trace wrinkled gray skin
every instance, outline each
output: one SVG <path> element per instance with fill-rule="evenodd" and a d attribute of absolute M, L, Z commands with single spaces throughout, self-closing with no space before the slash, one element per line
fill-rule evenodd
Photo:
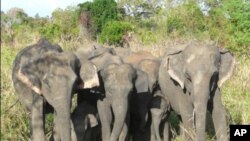
<path fill-rule="evenodd" d="M 118 65 L 116 64 L 112 64 L 102 69 L 101 74 L 104 83 L 105 93 L 105 98 L 101 100 L 98 100 L 97 105 L 100 118 L 102 125 L 102 131 L 103 141 L 118 141 L 116 140 L 122 141 L 126 140 L 127 135 L 129 126 L 129 115 L 128 111 L 129 105 L 128 106 L 129 100 L 129 95 L 131 92 L 133 88 L 134 81 L 136 77 L 136 72 L 132 66 L 128 64 L 122 64 Z M 112 121 L 113 120 L 114 120 L 113 127 L 111 130 L 111 125 Z M 112 120 L 112 111 L 113 111 L 114 117 Z"/>
<path fill-rule="evenodd" d="M 124 64 L 120 57 L 115 55 L 114 49 L 110 48 L 99 47 L 94 50 L 90 52 L 88 57 L 91 62 L 96 65 L 97 69 L 100 73 L 99 75 L 101 83 L 99 88 L 94 90 L 99 93 L 97 100 L 97 107 L 101 122 L 102 128 L 102 141 L 117 141 L 119 138 L 119 141 L 124 141 L 127 137 L 129 117 L 128 113 L 128 109 L 129 95 L 133 88 L 134 84 L 134 80 L 136 76 L 136 72 L 131 65 Z M 93 103 L 95 101 L 92 99 Z M 113 123 L 113 128 L 112 126 Z"/>
<path fill-rule="evenodd" d="M 194 130 L 196 134 L 195 139 L 197 141 L 205 141 L 205 128 L 206 114 L 207 110 L 211 112 L 216 134 L 217 140 L 226 141 L 228 140 L 226 121 L 226 115 L 221 99 L 220 87 L 231 75 L 233 70 L 235 61 L 232 55 L 227 51 L 220 51 L 216 46 L 207 44 L 207 45 L 195 43 L 192 43 L 183 50 L 176 51 L 172 50 L 167 52 L 163 58 L 162 61 L 159 72 L 159 83 L 162 90 L 164 96 L 165 96 L 169 99 L 171 107 L 176 113 L 180 115 L 183 123 L 184 128 L 188 131 Z M 185 132 L 185 136 L 186 140 L 191 140 L 191 138 L 187 132 Z"/>
<path fill-rule="evenodd" d="M 115 48 L 114 49 L 114 50 L 117 56 L 120 56 L 122 59 L 127 57 L 131 55 L 133 53 L 130 48 L 125 48 L 117 47 Z"/>
<path fill-rule="evenodd" d="M 168 99 L 162 97 L 162 94 L 160 90 L 158 90 L 155 94 L 151 102 L 150 112 L 151 114 L 152 119 L 151 128 L 151 141 L 161 141 L 162 139 L 160 135 L 161 134 L 160 131 L 162 132 L 163 136 L 163 141 L 168 141 L 169 139 L 169 127 L 168 122 L 166 122 L 168 117 L 170 113 L 170 105 Z M 163 124 L 163 131 L 160 130 L 160 125 Z"/>
<path fill-rule="evenodd" d="M 71 115 L 71 118 L 74 126 L 75 134 L 76 132 L 77 141 L 101 141 L 101 126 L 99 122 L 97 111 L 96 107 L 95 106 L 86 101 L 82 101 L 81 103 L 77 105 L 77 106 Z"/>
<path fill-rule="evenodd" d="M 143 140 L 143 141 L 147 140 L 148 136 L 147 134 L 148 134 L 146 130 L 150 130 L 150 122 L 149 115 L 150 103 L 154 94 L 155 94 L 156 90 L 159 89 L 158 82 L 158 74 L 160 63 L 160 61 L 150 53 L 143 51 L 139 52 L 137 52 L 132 54 L 124 59 L 125 62 L 129 62 L 131 64 L 136 68 L 137 72 L 137 77 L 135 86 L 136 90 L 131 96 L 131 127 L 132 125 L 131 132 L 133 141 L 139 141 Z"/>
<path fill-rule="evenodd" d="M 123 55 L 127 53 L 122 53 L 125 49 L 121 51 L 119 50 L 117 54 L 117 55 L 121 56 L 124 62 L 133 65 L 134 69 L 135 67 L 137 72 L 137 77 L 135 85 L 135 90 L 131 96 L 130 108 L 131 114 L 131 130 L 132 140 L 135 141 L 147 140 L 148 137 L 146 132 L 147 128 L 150 130 L 149 121 L 149 117 L 148 117 L 151 99 L 155 89 L 157 85 L 158 74 L 159 64 L 160 66 L 160 61 L 150 53 L 145 51 L 132 52 L 128 55 L 129 56 Z"/>
<path fill-rule="evenodd" d="M 74 54 L 70 53 L 63 53 L 61 48 L 57 45 L 52 45 L 47 40 L 41 39 L 38 43 L 27 47 L 18 53 L 14 61 L 12 71 L 12 78 L 16 92 L 18 97 L 21 102 L 31 114 L 30 113 L 31 133 L 31 141 L 44 141 L 45 139 L 44 131 L 45 121 L 45 117 L 46 109 L 44 109 L 44 105 L 50 104 L 55 110 L 55 119 L 54 123 L 58 130 L 57 138 L 61 139 L 63 141 L 71 141 L 70 121 L 70 117 L 71 97 L 74 90 L 78 87 L 78 83 L 88 81 L 86 78 L 90 78 L 89 74 L 97 74 L 92 72 L 95 67 L 90 63 L 83 67 L 80 61 Z M 84 74 L 89 76 L 80 76 Z M 86 73 L 81 72 L 86 70 Z M 91 70 L 84 68 L 91 68 Z"/>

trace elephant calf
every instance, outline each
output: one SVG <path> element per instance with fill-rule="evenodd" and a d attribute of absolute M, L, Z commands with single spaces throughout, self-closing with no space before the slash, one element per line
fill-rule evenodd
<path fill-rule="evenodd" d="M 170 105 L 168 99 L 164 98 L 160 90 L 158 90 L 155 94 L 151 102 L 150 112 L 151 114 L 152 119 L 151 128 L 151 141 L 154 141 L 156 136 L 157 141 L 161 141 L 162 140 L 160 135 L 162 130 L 160 130 L 160 124 L 164 124 L 163 127 L 163 132 L 162 132 L 164 141 L 168 141 L 169 139 L 169 127 L 168 122 L 166 122 L 169 116 L 170 112 Z"/>
<path fill-rule="evenodd" d="M 78 141 L 101 141 L 101 128 L 100 124 L 98 120 L 97 113 L 98 113 L 96 107 L 92 105 L 86 101 L 82 101 L 81 103 L 77 105 L 71 116 L 73 124 L 74 129 L 76 134 L 77 140 Z"/>
<path fill-rule="evenodd" d="M 105 93 L 105 98 L 103 99 L 98 100 L 97 104 L 98 108 L 98 113 L 99 113 L 102 126 L 102 131 L 103 141 L 117 141 L 119 137 L 119 141 L 124 141 L 126 138 L 128 130 L 128 111 L 129 95 L 133 88 L 134 81 L 136 76 L 136 72 L 131 65 L 127 64 L 121 64 L 119 65 L 115 64 L 111 64 L 103 69 L 102 71 L 101 69 L 101 75 L 104 83 Z M 113 121 L 113 127 L 111 131 L 111 128 L 112 123 Z M 113 112 L 114 118 L 113 120 L 112 116 L 112 112 Z"/>

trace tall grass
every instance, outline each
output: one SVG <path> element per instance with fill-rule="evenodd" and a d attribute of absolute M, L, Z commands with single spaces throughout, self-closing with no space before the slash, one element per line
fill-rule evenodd
<path fill-rule="evenodd" d="M 16 55 L 22 48 L 26 46 L 20 44 L 15 47 L 7 46 L 2 46 L 1 49 L 1 141 L 25 141 L 29 140 L 30 136 L 28 112 L 24 108 L 19 102 L 15 103 L 17 100 L 13 86 L 11 78 L 11 69 L 13 61 Z M 229 119 L 229 124 L 250 124 L 250 57 L 244 56 L 236 56 L 237 64 L 233 76 L 225 84 L 221 89 L 222 93 L 222 100 L 227 112 Z M 184 42 L 176 43 L 171 43 L 171 41 L 167 41 L 160 43 L 152 44 L 148 46 L 142 47 L 142 44 L 136 43 L 132 43 L 131 46 L 132 50 L 147 50 L 151 52 L 157 56 L 162 56 L 167 46 L 180 46 Z M 68 45 L 72 45 L 72 43 L 60 43 L 64 49 L 69 50 L 74 50 L 78 47 L 84 45 L 81 43 L 74 43 L 73 48 Z M 48 116 L 49 124 L 46 125 L 46 134 L 48 138 L 50 135 L 51 122 L 52 122 L 51 116 Z M 175 130 L 174 135 L 176 141 L 180 141 L 184 138 L 178 135 Z M 208 134 L 207 140 L 213 140 L 216 138 L 213 136 L 209 136 Z M 85 43 L 85 45 L 91 45 L 91 43 Z M 209 131 L 212 126 L 208 125 Z M 210 121 L 209 124 L 213 124 Z M 11 105 L 16 104 L 13 106 Z"/>

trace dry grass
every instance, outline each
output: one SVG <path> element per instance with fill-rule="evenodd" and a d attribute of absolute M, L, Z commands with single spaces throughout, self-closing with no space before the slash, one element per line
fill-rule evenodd
<path fill-rule="evenodd" d="M 13 86 L 11 78 L 11 67 L 15 56 L 19 50 L 27 45 L 17 43 L 12 46 L 2 44 L 1 51 L 1 140 L 4 141 L 17 141 L 15 140 L 25 141 L 29 140 L 29 129 L 28 116 L 23 106 L 19 102 L 12 107 L 11 107 L 17 100 Z M 228 114 L 230 118 L 229 120 L 230 124 L 250 124 L 250 62 L 250 58 L 245 56 L 236 56 L 237 63 L 235 71 L 233 76 L 222 88 L 222 99 L 225 106 Z M 133 41 L 130 45 L 132 50 L 136 51 L 139 50 L 146 50 L 152 52 L 156 56 L 162 56 L 167 48 L 165 47 L 174 46 L 181 46 L 185 45 L 186 40 L 173 41 L 170 40 L 155 44 L 145 45 L 137 41 Z M 68 50 L 75 50 L 79 47 L 93 46 L 94 42 L 88 41 L 78 42 L 76 39 L 71 41 L 63 42 L 58 43 L 65 49 Z M 180 141 L 184 139 L 177 134 L 175 130 L 173 130 L 174 132 L 175 141 Z M 47 137 L 50 135 L 48 128 L 52 126 L 48 123 L 46 130 Z M 209 136 L 208 134 L 207 140 L 215 140 L 215 136 Z M 35 43 L 37 40 L 31 40 L 30 44 Z M 51 116 L 46 119 L 52 122 Z"/>

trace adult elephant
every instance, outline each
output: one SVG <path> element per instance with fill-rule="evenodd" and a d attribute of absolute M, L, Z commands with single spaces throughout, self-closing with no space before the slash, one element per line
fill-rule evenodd
<path fill-rule="evenodd" d="M 157 57 L 153 56 L 150 52 L 144 51 L 140 51 L 131 53 L 127 56 L 123 56 L 121 55 L 124 62 L 127 63 L 131 64 L 136 68 L 138 67 L 139 63 L 143 60 L 148 59 L 153 60 L 157 60 Z"/>
<path fill-rule="evenodd" d="M 64 53 L 61 48 L 57 45 L 53 45 L 47 41 L 42 38 L 38 43 L 25 48 L 17 54 L 13 64 L 12 73 L 12 78 L 17 95 L 22 104 L 24 104 L 26 108 L 30 114 L 31 128 L 31 139 L 34 141 L 45 141 L 44 128 L 45 112 L 44 105 L 48 105 L 48 103 L 54 108 L 55 112 L 55 123 L 59 133 L 57 137 L 56 136 L 57 140 L 61 139 L 63 141 L 71 141 L 70 121 L 70 117 L 71 97 L 73 92 L 81 86 L 83 88 L 90 88 L 99 85 L 99 81 L 97 76 L 96 67 L 91 63 L 84 62 L 84 64 L 72 53 Z"/>
<path fill-rule="evenodd" d="M 117 55 L 121 57 L 122 58 L 126 58 L 126 57 L 131 55 L 133 53 L 131 49 L 129 48 L 125 48 L 118 47 L 114 48 L 114 50 L 116 54 Z"/>
<path fill-rule="evenodd" d="M 195 131 L 196 135 L 194 140 L 201 141 L 205 140 L 205 127 L 207 107 L 209 112 L 211 112 L 213 120 L 216 133 L 217 140 L 221 140 L 224 141 L 228 140 L 227 132 L 226 119 L 226 114 L 222 104 L 221 97 L 220 88 L 222 85 L 232 74 L 235 62 L 234 58 L 230 52 L 226 51 L 220 51 L 215 45 L 209 44 L 195 43 L 190 44 L 182 50 L 172 50 L 167 51 L 162 60 L 159 72 L 159 83 L 164 96 L 168 98 L 170 102 L 171 107 L 176 113 L 180 115 L 184 126 L 185 131 Z M 185 138 L 189 140 L 192 138 L 187 132 L 185 132 Z"/>

